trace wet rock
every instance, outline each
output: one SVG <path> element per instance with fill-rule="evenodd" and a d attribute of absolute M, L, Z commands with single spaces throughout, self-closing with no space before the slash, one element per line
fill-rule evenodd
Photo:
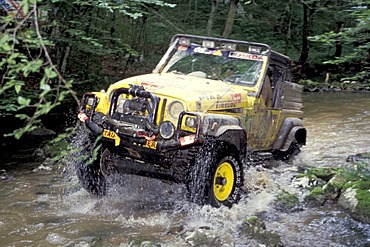
<path fill-rule="evenodd" d="M 185 241 L 191 245 L 192 246 L 220 246 L 222 245 L 219 238 L 215 235 L 215 233 L 208 228 L 200 228 L 194 231 L 189 231 L 185 233 Z"/>
<path fill-rule="evenodd" d="M 312 180 L 315 180 L 319 182 L 322 181 L 328 182 L 336 173 L 337 175 L 338 170 L 337 168 L 325 167 L 309 167 L 305 172 L 305 176 L 306 176 Z"/>
<path fill-rule="evenodd" d="M 57 244 L 61 245 L 65 244 L 67 241 L 67 239 L 63 237 L 56 233 L 49 233 L 46 239 L 50 244 L 59 245 Z"/>
<path fill-rule="evenodd" d="M 0 172 L 0 179 L 3 180 L 10 180 L 11 178 L 7 173 L 5 169 L 1 169 Z"/>
<path fill-rule="evenodd" d="M 185 231 L 185 227 L 182 225 L 177 225 L 179 226 L 174 226 L 169 229 L 167 233 L 168 234 L 178 235 L 184 233 Z"/>
<path fill-rule="evenodd" d="M 346 161 L 349 162 L 356 162 L 360 161 L 365 162 L 370 162 L 370 153 L 358 153 L 360 154 L 351 155 L 347 157 Z"/>
<path fill-rule="evenodd" d="M 243 222 L 241 231 L 250 237 L 258 241 L 260 244 L 268 246 L 283 246 L 280 237 L 277 233 L 270 231 L 266 230 L 266 226 L 265 223 L 256 216 L 253 216 L 249 217 Z"/>
<path fill-rule="evenodd" d="M 356 198 L 356 192 L 357 190 L 352 188 L 348 188 L 342 193 L 338 201 L 338 204 L 342 206 L 344 208 L 352 212 L 355 210 L 357 205 L 358 205 L 358 201 Z"/>
<path fill-rule="evenodd" d="M 152 237 L 143 237 L 134 240 L 130 242 L 129 246 L 136 247 L 161 247 L 162 245 L 158 240 Z M 94 246 L 96 246 L 95 244 Z"/>
<path fill-rule="evenodd" d="M 298 197 L 284 190 L 283 189 L 276 197 L 276 199 L 274 207 L 278 210 L 284 212 L 292 212 L 299 209 L 299 202 Z"/>
<path fill-rule="evenodd" d="M 45 166 L 44 164 L 41 164 L 40 166 L 32 170 L 35 172 L 46 171 L 50 171 L 53 169 L 49 166 Z"/>
<path fill-rule="evenodd" d="M 64 151 L 68 150 L 68 144 L 65 140 L 61 140 L 57 142 L 47 142 L 42 145 L 33 152 L 32 157 L 35 161 L 42 162 L 46 166 L 52 166 L 56 164 L 62 160 L 62 156 Z"/>
<path fill-rule="evenodd" d="M 349 188 L 344 191 L 340 197 L 338 201 L 339 204 L 350 213 L 352 217 L 362 222 L 370 224 L 370 189 L 368 190 L 363 190 L 351 188 Z"/>
<path fill-rule="evenodd" d="M 340 172 L 329 180 L 322 188 L 324 191 L 329 200 L 336 200 L 340 195 L 342 191 L 343 186 L 345 185 L 347 181 L 345 177 L 343 176 L 342 171 Z"/>
<path fill-rule="evenodd" d="M 316 207 L 324 205 L 327 200 L 327 196 L 325 194 L 324 190 L 320 187 L 314 187 L 306 197 L 304 200 L 308 205 L 312 207 Z"/>
<path fill-rule="evenodd" d="M 47 158 L 45 152 L 43 148 L 38 148 L 33 152 L 32 157 L 35 161 L 41 162 Z"/>
<path fill-rule="evenodd" d="M 358 162 L 346 167 L 339 168 L 332 170 L 336 172 L 334 176 L 330 178 L 324 186 L 317 186 L 312 189 L 310 193 L 304 200 L 311 206 L 321 206 L 328 202 L 333 203 L 337 203 L 350 213 L 353 218 L 365 223 L 370 223 L 370 164 L 363 162 Z"/>
<path fill-rule="evenodd" d="M 330 168 L 310 167 L 306 167 L 305 170 L 298 174 L 294 176 L 292 183 L 293 186 L 300 188 L 309 189 L 313 190 L 312 189 L 326 185 L 329 180 L 332 179 L 339 169 L 335 168 Z"/>

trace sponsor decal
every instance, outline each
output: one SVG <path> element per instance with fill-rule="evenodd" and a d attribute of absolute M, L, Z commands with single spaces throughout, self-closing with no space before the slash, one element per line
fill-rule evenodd
<path fill-rule="evenodd" d="M 144 88 L 146 90 L 153 91 L 163 88 L 163 86 L 156 85 L 150 82 L 141 82 L 141 84 Z"/>
<path fill-rule="evenodd" d="M 261 61 L 263 60 L 263 56 L 255 54 L 251 54 L 242 52 L 230 52 L 229 55 L 230 58 L 234 58 L 243 59 L 252 60 Z"/>
<path fill-rule="evenodd" d="M 218 99 L 216 100 L 222 99 L 222 96 L 218 94 L 216 95 L 209 95 L 205 94 L 201 96 L 199 96 L 199 99 L 200 101 L 205 100 L 214 100 Z"/>
<path fill-rule="evenodd" d="M 217 56 L 222 56 L 223 55 L 221 51 L 219 50 L 215 51 L 212 55 Z"/>
<path fill-rule="evenodd" d="M 219 109 L 232 108 L 236 107 L 236 103 L 233 101 L 220 101 L 216 102 L 216 109 Z"/>
<path fill-rule="evenodd" d="M 213 52 L 214 51 L 207 49 L 209 48 L 200 47 L 196 47 L 194 50 L 195 53 L 208 54 L 212 54 Z"/>
<path fill-rule="evenodd" d="M 239 93 L 235 94 L 232 94 L 231 96 L 233 100 L 233 102 L 237 103 L 241 103 L 241 94 Z"/>
<path fill-rule="evenodd" d="M 207 48 L 203 47 L 197 47 L 195 48 L 194 49 L 194 53 L 207 54 L 217 56 L 221 56 L 223 55 L 221 50 L 211 50 Z"/>

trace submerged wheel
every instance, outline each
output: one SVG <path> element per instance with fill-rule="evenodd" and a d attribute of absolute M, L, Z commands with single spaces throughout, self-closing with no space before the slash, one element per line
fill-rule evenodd
<path fill-rule="evenodd" d="M 100 148 L 95 148 L 93 143 L 88 133 L 80 127 L 77 131 L 78 140 L 75 140 L 75 144 L 78 151 L 74 154 L 75 158 L 73 162 L 75 166 L 76 174 L 82 187 L 91 194 L 101 196 L 105 194 L 106 190 L 106 179 L 101 169 L 101 152 Z"/>
<path fill-rule="evenodd" d="M 94 195 L 101 196 L 105 195 L 106 191 L 106 180 L 100 168 L 100 156 L 98 159 L 98 157 L 90 164 L 80 163 L 76 165 L 76 173 L 79 179 L 81 185 L 85 190 Z"/>
<path fill-rule="evenodd" d="M 193 163 L 190 168 L 189 172 L 187 185 L 188 191 L 188 196 L 189 200 L 200 205 L 209 204 L 215 207 L 219 207 L 222 205 L 230 207 L 240 199 L 241 186 L 243 185 L 243 177 L 241 163 L 235 156 L 225 155 L 231 153 L 223 143 L 209 143 L 204 145 L 196 156 Z"/>
<path fill-rule="evenodd" d="M 280 160 L 288 162 L 292 160 L 293 157 L 300 153 L 300 149 L 301 145 L 300 145 L 296 142 L 292 142 L 288 149 L 285 151 L 276 150 L 272 152 L 274 160 Z"/>

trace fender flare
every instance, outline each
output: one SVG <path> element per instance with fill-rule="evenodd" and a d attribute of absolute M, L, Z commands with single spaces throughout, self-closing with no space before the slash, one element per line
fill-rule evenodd
<path fill-rule="evenodd" d="M 292 143 L 296 141 L 298 145 L 305 145 L 306 143 L 306 136 L 307 132 L 305 128 L 303 126 L 303 122 L 301 119 L 295 118 L 286 118 L 283 123 L 279 131 L 276 139 L 272 147 L 274 149 L 284 151 L 288 150 L 288 149 Z"/>
<path fill-rule="evenodd" d="M 236 150 L 234 151 L 237 151 L 238 155 L 242 155 L 245 154 L 247 145 L 247 139 L 246 132 L 241 126 L 235 125 L 227 125 L 225 126 L 221 126 L 213 136 L 216 140 L 226 142 L 232 145 Z"/>

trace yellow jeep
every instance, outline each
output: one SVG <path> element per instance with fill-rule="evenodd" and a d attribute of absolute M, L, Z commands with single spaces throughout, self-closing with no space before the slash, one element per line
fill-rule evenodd
<path fill-rule="evenodd" d="M 169 48 L 152 73 L 128 78 L 112 84 L 106 91 L 86 93 L 82 99 L 78 117 L 84 124 L 89 133 L 89 139 L 81 143 L 89 157 L 94 156 L 94 161 L 88 159 L 76 165 L 76 171 L 82 186 L 92 194 L 105 195 L 107 177 L 115 173 L 128 173 L 157 178 L 186 184 L 188 200 L 201 204 L 209 204 L 216 207 L 223 205 L 230 206 L 239 200 L 244 178 L 243 172 L 246 165 L 245 158 L 251 151 L 254 155 L 269 156 L 279 159 L 286 159 L 299 152 L 299 147 L 306 143 L 306 132 L 302 120 L 302 86 L 291 82 L 291 59 L 272 50 L 266 44 L 218 38 L 178 34 L 172 38 Z M 100 150 L 92 156 L 93 143 L 99 143 Z"/>

